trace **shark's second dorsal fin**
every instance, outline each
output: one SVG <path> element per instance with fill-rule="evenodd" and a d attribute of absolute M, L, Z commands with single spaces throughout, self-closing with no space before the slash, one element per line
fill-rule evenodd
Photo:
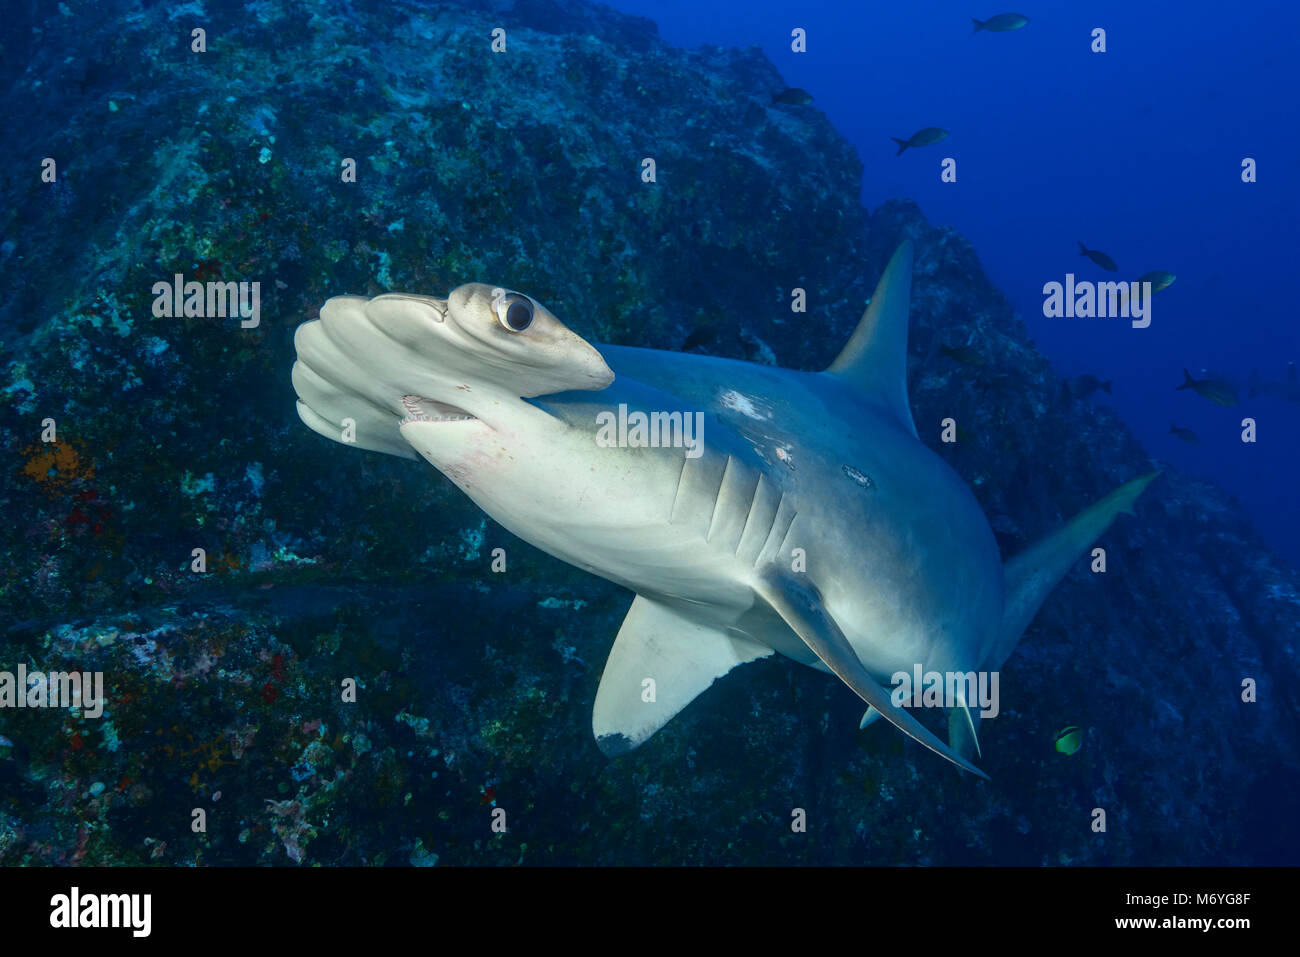
<path fill-rule="evenodd" d="M 857 387 L 890 412 L 913 436 L 917 435 L 909 404 L 907 385 L 907 344 L 913 250 L 912 241 L 906 240 L 898 248 L 886 267 L 863 317 L 842 351 L 826 371 Z"/>
<path fill-rule="evenodd" d="M 593 711 L 593 730 L 599 747 L 606 755 L 615 756 L 639 746 L 716 680 L 737 665 L 773 654 L 772 649 L 690 620 L 663 603 L 638 595 L 634 600 L 613 645 L 599 685 Z M 653 680 L 653 693 L 648 693 L 647 678 Z"/>

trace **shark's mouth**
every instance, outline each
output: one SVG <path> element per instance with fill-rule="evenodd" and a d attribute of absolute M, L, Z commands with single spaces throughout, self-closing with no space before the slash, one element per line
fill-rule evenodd
<path fill-rule="evenodd" d="M 402 399 L 402 406 L 408 414 L 399 421 L 399 426 L 413 422 L 449 422 L 474 420 L 476 417 L 464 410 L 453 405 L 417 395 L 404 395 Z"/>

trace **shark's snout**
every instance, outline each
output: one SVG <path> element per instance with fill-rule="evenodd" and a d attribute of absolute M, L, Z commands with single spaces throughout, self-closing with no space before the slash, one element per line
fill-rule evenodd
<path fill-rule="evenodd" d="M 550 311 L 530 297 L 506 288 L 471 282 L 454 289 L 447 298 L 447 330 L 455 333 L 463 348 L 479 357 L 484 366 L 496 372 L 495 384 L 517 396 L 530 397 L 564 391 L 604 389 L 614 381 L 614 374 L 598 350 L 559 321 Z"/>
<path fill-rule="evenodd" d="M 611 385 L 615 379 L 615 373 L 610 368 L 601 354 L 589 344 L 575 336 L 588 352 L 585 374 L 590 383 L 582 388 L 586 390 L 601 390 Z"/>

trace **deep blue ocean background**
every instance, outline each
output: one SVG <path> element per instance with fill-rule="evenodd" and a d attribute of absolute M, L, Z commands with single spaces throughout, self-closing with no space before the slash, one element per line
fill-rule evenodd
<path fill-rule="evenodd" d="M 1250 374 L 1281 381 L 1288 362 L 1300 361 L 1300 335 L 1292 289 L 1300 224 L 1300 126 L 1295 121 L 1298 78 L 1293 41 L 1300 32 L 1300 4 L 1272 0 L 1237 10 L 1217 3 L 972 3 L 938 0 L 874 3 L 689 0 L 612 0 L 610 6 L 654 19 L 665 39 L 677 45 L 760 46 L 791 86 L 803 88 L 858 150 L 864 166 L 862 199 L 869 209 L 895 196 L 915 199 L 931 222 L 952 225 L 971 240 L 989 277 L 1019 310 L 1039 347 L 1063 376 L 1091 374 L 1113 382 L 1113 393 L 1091 397 L 1112 405 L 1153 456 L 1218 483 L 1238 498 L 1279 553 L 1300 564 L 1300 496 L 1295 495 L 1300 454 L 1300 405 L 1269 396 L 1249 397 Z M 1042 286 L 1073 271 L 1078 279 L 1131 279 L 1156 268 L 1177 273 L 1177 281 L 1154 301 L 1152 325 L 1139 331 L 1120 319 L 1044 319 Z M 1228 409 L 1176 388 L 1185 369 L 1228 377 L 1237 384 L 1242 405 Z M 1029 25 L 1013 33 L 974 33 L 971 20 L 1013 10 L 1029 17 Z M 890 137 L 905 138 L 930 125 L 950 130 L 947 142 L 898 155 Z M 1079 255 L 1077 241 L 1110 254 L 1121 271 L 1107 274 Z M 1240 421 L 1249 415 L 1258 421 L 1258 443 L 1242 443 Z M 1247 156 L 1258 161 L 1258 182 L 1243 184 L 1240 163 Z M 791 52 L 790 31 L 799 26 L 808 33 L 807 53 Z M 1091 53 L 1091 31 L 1098 26 L 1107 31 L 1107 53 Z M 957 159 L 957 182 L 939 181 L 942 158 Z M 1200 443 L 1191 445 L 1168 433 L 1172 424 L 1197 432 Z"/>

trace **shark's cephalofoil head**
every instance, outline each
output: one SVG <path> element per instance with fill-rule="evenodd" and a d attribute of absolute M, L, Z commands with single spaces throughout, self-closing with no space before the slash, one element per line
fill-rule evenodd
<path fill-rule="evenodd" d="M 292 373 L 301 417 L 314 431 L 349 445 L 414 457 L 399 430 L 412 423 L 437 424 L 465 431 L 499 430 L 538 413 L 522 399 L 564 391 L 603 389 L 615 378 L 599 352 L 530 297 L 498 287 L 473 282 L 454 289 L 446 299 L 393 293 L 371 299 L 349 296 L 332 298 L 321 307 L 320 319 L 302 324 L 294 337 L 298 356 Z"/>

